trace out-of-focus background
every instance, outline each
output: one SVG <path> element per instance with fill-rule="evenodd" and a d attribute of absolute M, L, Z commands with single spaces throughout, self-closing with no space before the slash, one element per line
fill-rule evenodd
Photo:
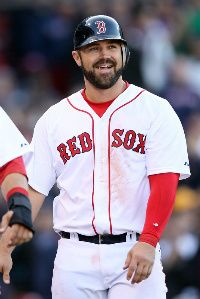
<path fill-rule="evenodd" d="M 168 299 L 200 299 L 200 120 L 200 0 L 194 0 L 100 0 L 0 0 L 0 104 L 30 142 L 36 121 L 49 106 L 59 101 L 64 97 L 83 87 L 82 74 L 71 57 L 73 33 L 77 23 L 87 16 L 95 14 L 107 14 L 114 17 L 121 23 L 131 50 L 131 57 L 129 65 L 124 75 L 125 79 L 167 99 L 171 104 L 181 119 L 186 134 L 192 174 L 191 178 L 180 183 L 177 195 L 175 207 L 170 221 L 161 240 L 162 256 L 168 289 Z M 50 291 L 53 263 L 56 252 L 58 238 L 52 229 L 52 202 L 57 190 L 55 186 L 47 198 L 35 224 L 36 232 L 33 240 L 29 243 L 18 247 L 13 254 L 14 265 L 11 275 L 11 285 L 5 287 L 0 276 L 1 294 L 0 299 L 51 299 Z M 5 212 L 5 206 L 1 198 L 0 210 Z"/>

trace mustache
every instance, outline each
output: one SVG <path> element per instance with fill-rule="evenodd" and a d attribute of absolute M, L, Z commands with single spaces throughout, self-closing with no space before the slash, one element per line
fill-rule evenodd
<path fill-rule="evenodd" d="M 102 64 L 107 64 L 107 63 L 114 67 L 118 64 L 113 60 L 108 58 L 106 59 L 102 59 L 98 60 L 94 65 L 93 63 L 93 67 L 98 67 Z"/>

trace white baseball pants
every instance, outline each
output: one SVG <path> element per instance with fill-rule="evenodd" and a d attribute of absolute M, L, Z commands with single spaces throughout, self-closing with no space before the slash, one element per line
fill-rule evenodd
<path fill-rule="evenodd" d="M 70 239 L 65 239 L 61 238 L 59 241 L 57 253 L 54 264 L 54 267 L 52 283 L 52 299 L 138 299 L 166 299 L 166 294 L 167 290 L 165 282 L 165 276 L 162 270 L 160 249 L 159 244 L 157 247 L 155 261 L 152 272 L 148 279 L 145 280 L 138 284 L 131 285 L 131 284 L 126 278 L 127 270 L 123 270 L 124 263 L 128 252 L 136 241 L 130 240 L 123 243 L 117 243 L 109 245 L 101 244 L 101 245 Z"/>

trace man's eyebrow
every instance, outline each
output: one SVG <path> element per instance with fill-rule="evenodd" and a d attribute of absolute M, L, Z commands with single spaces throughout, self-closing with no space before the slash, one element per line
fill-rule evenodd
<path fill-rule="evenodd" d="M 88 45 L 88 47 L 90 47 L 95 46 L 101 44 L 98 42 L 94 42 Z"/>
<path fill-rule="evenodd" d="M 86 50 L 91 48 L 95 46 L 98 46 L 100 44 L 98 42 L 94 42 L 90 44 L 84 46 L 82 50 Z"/>

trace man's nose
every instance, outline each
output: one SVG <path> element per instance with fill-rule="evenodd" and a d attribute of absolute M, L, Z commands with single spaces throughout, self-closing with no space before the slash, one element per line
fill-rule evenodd
<path fill-rule="evenodd" d="M 102 57 L 106 57 L 107 58 L 111 56 L 109 51 L 110 50 L 105 47 L 102 47 L 100 51 L 100 53 Z"/>

